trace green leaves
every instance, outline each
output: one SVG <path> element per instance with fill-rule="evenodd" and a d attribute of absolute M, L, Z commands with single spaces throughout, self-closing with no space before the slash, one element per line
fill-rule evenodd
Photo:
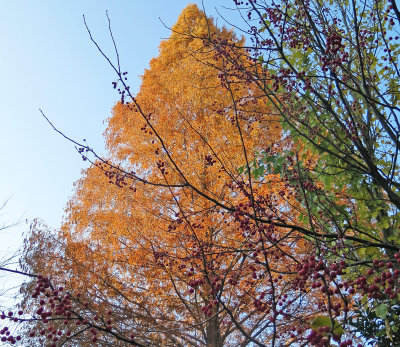
<path fill-rule="evenodd" d="M 253 175 L 255 179 L 257 179 L 263 176 L 265 169 L 266 168 L 262 165 L 258 166 L 260 167 L 255 168 L 252 172 Z"/>
<path fill-rule="evenodd" d="M 387 315 L 388 311 L 388 306 L 382 303 L 383 304 L 381 304 L 375 307 L 374 311 L 377 317 L 382 318 L 380 319 L 385 319 Z"/>
<path fill-rule="evenodd" d="M 311 329 L 317 332 L 320 332 L 320 328 L 325 327 L 330 327 L 332 331 L 332 320 L 330 317 L 326 316 L 317 316 L 310 325 Z M 333 334 L 340 337 L 344 332 L 343 327 L 335 320 L 333 320 L 334 323 Z M 323 335 L 327 335 L 326 331 L 321 333 Z"/>
<path fill-rule="evenodd" d="M 293 155 L 293 151 L 281 151 L 280 153 L 271 155 L 269 154 L 261 153 L 257 155 L 257 159 L 249 163 L 250 168 L 252 176 L 256 179 L 262 178 L 266 174 L 280 174 L 284 172 L 284 166 L 283 164 L 287 161 L 287 157 Z M 237 169 L 239 174 L 248 173 L 247 166 L 245 165 Z"/>

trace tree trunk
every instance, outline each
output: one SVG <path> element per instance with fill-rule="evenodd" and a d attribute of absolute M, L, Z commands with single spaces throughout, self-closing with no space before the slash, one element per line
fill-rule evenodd
<path fill-rule="evenodd" d="M 206 341 L 207 347 L 222 347 L 221 334 L 218 318 L 217 316 L 211 319 L 207 322 L 206 331 Z"/>

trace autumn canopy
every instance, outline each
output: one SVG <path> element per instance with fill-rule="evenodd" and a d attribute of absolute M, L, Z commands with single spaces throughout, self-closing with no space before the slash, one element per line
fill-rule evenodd
<path fill-rule="evenodd" d="M 5 320 L 19 321 L 29 345 L 114 346 L 362 346 L 370 342 L 384 347 L 400 343 L 399 269 L 400 265 L 398 155 L 399 145 L 397 44 L 391 44 L 399 27 L 396 6 L 384 1 L 332 2 L 287 0 L 269 4 L 253 1 L 236 3 L 250 29 L 242 39 L 232 30 L 217 27 L 196 5 L 187 5 L 171 30 L 171 36 L 160 44 L 159 56 L 151 60 L 137 95 L 132 95 L 124 72 L 114 65 L 118 78 L 113 84 L 122 98 L 113 108 L 106 132 L 107 157 L 102 158 L 84 144 L 78 149 L 83 158 L 93 163 L 76 183 L 74 196 L 68 203 L 61 231 L 51 231 L 38 222 L 32 225 L 21 262 L 24 271 L 35 276 L 22 287 L 21 319 L 3 315 Z M 376 59 L 387 54 L 388 65 L 382 66 Z M 17 341 L 4 330 L 5 341 Z M 372 17 L 386 13 L 378 22 Z"/>

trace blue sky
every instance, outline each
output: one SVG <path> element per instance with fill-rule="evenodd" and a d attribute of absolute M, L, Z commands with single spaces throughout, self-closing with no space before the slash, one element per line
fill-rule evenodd
<path fill-rule="evenodd" d="M 73 146 L 53 131 L 40 115 L 40 107 L 55 125 L 67 135 L 79 141 L 85 138 L 91 146 L 101 153 L 103 149 L 102 134 L 105 128 L 105 121 L 118 97 L 110 84 L 116 77 L 90 41 L 82 20 L 84 13 L 93 34 L 105 51 L 113 56 L 106 15 L 107 9 L 111 18 L 114 35 L 119 48 L 123 70 L 129 71 L 131 90 L 138 91 L 141 76 L 151 58 L 158 55 L 158 46 L 162 38 L 169 37 L 169 32 L 160 21 L 159 16 L 168 25 L 172 26 L 188 1 L 179 0 L 169 1 L 155 0 L 151 1 L 119 0 L 109 1 L 101 0 L 45 1 L 16 0 L 0 2 L 0 12 L 2 16 L 0 22 L 0 157 L 2 162 L 0 172 L 0 203 L 10 198 L 6 208 L 0 212 L 0 225 L 20 221 L 19 225 L 8 230 L 0 232 L 0 259 L 22 244 L 21 233 L 29 230 L 29 225 L 23 222 L 36 218 L 43 219 L 50 227 L 59 228 L 64 208 L 73 191 L 73 184 L 80 176 L 80 172 L 85 166 Z M 230 0 L 204 0 L 206 12 L 215 16 L 215 7 L 230 16 L 221 6 L 233 4 Z M 202 1 L 191 1 L 200 5 Z"/>

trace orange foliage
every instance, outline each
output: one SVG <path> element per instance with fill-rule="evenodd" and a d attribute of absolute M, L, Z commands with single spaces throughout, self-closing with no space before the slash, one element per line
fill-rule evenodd
<path fill-rule="evenodd" d="M 296 213 L 290 210 L 296 204 L 290 190 L 277 175 L 269 174 L 256 181 L 238 170 L 256 158 L 257 153 L 268 146 L 282 142 L 281 149 L 285 144 L 277 118 L 251 85 L 224 76 L 222 63 L 215 58 L 215 53 L 199 39 L 210 34 L 238 45 L 244 44 L 231 31 L 216 28 L 195 5 L 189 5 L 182 13 L 170 38 L 161 44 L 159 57 L 152 60 L 144 74 L 140 91 L 133 102 L 116 104 L 105 135 L 109 154 L 108 163 L 141 177 L 147 184 L 131 179 L 118 181 L 108 165 L 97 161 L 76 184 L 76 191 L 67 208 L 67 216 L 59 236 L 63 252 L 63 262 L 57 261 L 57 272 L 67 274 L 68 287 L 90 298 L 93 312 L 105 312 L 112 308 L 122 329 L 134 333 L 137 338 L 158 345 L 238 345 L 260 330 L 260 340 L 269 341 L 280 304 L 285 303 L 292 288 L 288 285 L 297 268 L 299 258 L 308 251 L 307 242 L 296 235 L 272 224 L 261 224 L 253 218 L 258 215 L 288 221 L 296 219 Z M 52 262 L 48 261 L 44 267 L 51 273 Z M 279 248 L 273 244 L 284 236 Z M 286 284 L 279 280 L 283 275 L 287 278 Z M 273 299 L 263 299 L 272 295 Z"/>

